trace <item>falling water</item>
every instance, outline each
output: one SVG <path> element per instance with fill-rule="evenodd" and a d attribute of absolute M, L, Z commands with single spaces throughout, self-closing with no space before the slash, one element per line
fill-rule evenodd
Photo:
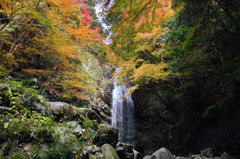
<path fill-rule="evenodd" d="M 112 96 L 113 97 L 112 108 L 112 125 L 118 128 L 119 130 L 118 139 L 119 137 L 119 142 L 124 143 L 132 143 L 134 138 L 134 114 L 133 116 L 134 110 L 134 105 L 131 96 L 126 96 L 126 95 L 128 88 L 127 86 L 122 85 L 118 85 L 118 78 L 117 76 L 114 80 L 114 88 Z M 118 68 L 117 67 L 116 72 L 120 70 L 120 68 Z"/>

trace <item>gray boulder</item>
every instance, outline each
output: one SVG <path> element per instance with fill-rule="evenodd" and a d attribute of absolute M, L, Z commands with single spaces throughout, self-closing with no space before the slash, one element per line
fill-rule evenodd
<path fill-rule="evenodd" d="M 74 106 L 67 103 L 61 102 L 49 102 L 49 107 L 53 114 L 60 114 L 67 113 L 69 115 L 76 115 L 77 113 L 77 112 L 74 108 Z"/>
<path fill-rule="evenodd" d="M 161 148 L 155 152 L 150 156 L 145 156 L 144 159 L 174 159 L 174 157 L 170 151 L 165 148 Z"/>
<path fill-rule="evenodd" d="M 94 110 L 87 108 L 79 108 L 73 105 L 67 103 L 61 102 L 49 102 L 49 107 L 53 114 L 55 115 L 59 115 L 64 117 L 68 119 L 71 119 L 78 116 L 78 117 L 82 115 L 82 116 L 86 116 L 90 119 L 95 120 L 100 123 L 102 122 L 101 118 Z"/>
<path fill-rule="evenodd" d="M 152 158 L 157 159 L 174 159 L 174 157 L 170 151 L 165 148 L 161 148 L 155 152 L 151 155 Z"/>
<path fill-rule="evenodd" d="M 105 159 L 120 159 L 118 155 L 111 145 L 107 144 L 104 144 L 101 148 L 103 155 L 104 153 Z"/>

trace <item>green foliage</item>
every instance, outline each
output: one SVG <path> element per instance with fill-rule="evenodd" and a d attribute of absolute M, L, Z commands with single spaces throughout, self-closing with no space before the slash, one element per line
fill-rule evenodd
<path fill-rule="evenodd" d="M 27 112 L 20 117 L 8 120 L 1 118 L 0 122 L 1 142 L 8 141 L 13 142 L 17 140 L 19 144 L 24 143 L 37 143 L 41 145 L 46 144 L 44 147 L 40 146 L 34 146 L 30 149 L 30 155 L 34 158 L 45 156 L 44 158 L 73 158 L 75 155 L 85 157 L 85 150 L 88 146 L 92 145 L 93 139 L 99 134 L 96 130 L 98 126 L 97 122 L 82 116 L 81 127 L 83 128 L 83 132 L 80 134 L 75 134 L 74 135 L 72 131 L 76 128 L 65 124 L 55 122 L 53 117 L 47 117 L 40 114 Z M 10 151 L 10 156 L 17 154 L 18 150 L 13 146 Z"/>
<path fill-rule="evenodd" d="M 41 114 L 37 114 L 35 113 L 31 114 L 27 111 L 26 110 L 25 114 L 20 117 L 11 119 L 10 121 L 6 121 L 3 119 L 1 119 L 1 124 L 5 127 L 1 130 L 5 137 L 14 140 L 18 140 L 21 142 L 31 142 L 32 140 L 42 142 L 52 142 L 55 136 L 54 135 L 54 125 L 55 127 L 56 123 L 54 123 L 53 118 L 49 117 L 42 116 Z"/>
<path fill-rule="evenodd" d="M 19 158 L 20 159 L 28 159 L 29 157 L 25 152 L 23 149 L 17 149 L 17 148 L 13 151 L 12 152 L 10 155 L 11 155 L 11 158 L 15 159 Z"/>
<path fill-rule="evenodd" d="M 29 87 L 23 85 L 22 82 L 11 80 L 13 78 L 9 77 L 8 77 L 3 85 L 3 87 L 1 87 L 0 94 L 0 104 L 4 106 L 9 108 L 9 110 L 12 110 L 17 115 L 24 114 L 26 110 L 31 110 L 33 102 L 38 102 L 39 100 L 40 99 L 36 96 L 40 93 L 36 89 Z"/>
<path fill-rule="evenodd" d="M 46 18 L 46 15 L 45 15 L 40 12 L 36 10 L 23 9 L 21 10 L 17 13 L 18 18 L 17 16 L 16 18 L 20 19 L 24 17 L 31 19 L 34 19 L 35 23 L 39 24 L 38 25 L 39 30 L 40 28 L 44 30 L 48 30 L 49 31 L 54 29 L 53 23 L 49 20 L 51 19 Z"/>
<path fill-rule="evenodd" d="M 82 127 L 86 129 L 85 130 L 81 137 L 80 136 L 79 140 L 83 147 L 85 147 L 92 143 L 94 139 L 98 136 L 98 132 L 95 130 L 97 130 L 99 125 L 95 120 L 91 120 L 86 117 L 82 116 L 81 115 L 82 120 L 83 118 Z"/>
<path fill-rule="evenodd" d="M 5 73 L 5 68 L 4 67 L 0 65 L 0 79 L 4 77 Z"/>
<path fill-rule="evenodd" d="M 74 154 L 72 152 L 71 146 L 73 142 L 69 142 L 71 143 L 65 144 L 57 143 L 55 146 L 54 144 L 52 148 L 51 146 L 49 153 L 47 154 L 47 158 L 57 159 L 60 158 L 66 159 L 70 159 L 74 158 Z"/>

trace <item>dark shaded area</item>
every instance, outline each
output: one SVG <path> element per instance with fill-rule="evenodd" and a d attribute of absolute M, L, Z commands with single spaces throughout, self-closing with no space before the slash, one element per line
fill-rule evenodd
<path fill-rule="evenodd" d="M 226 93 L 233 95 L 220 106 L 215 108 L 210 112 L 208 117 L 203 117 L 206 107 L 212 105 L 219 100 L 223 88 L 221 82 L 222 78 L 215 76 L 192 80 L 196 83 L 190 87 L 183 90 L 175 91 L 171 88 L 167 87 L 167 83 L 156 84 L 152 83 L 146 86 L 142 87 L 134 93 L 133 97 L 135 106 L 136 128 L 136 142 L 135 149 L 146 154 L 150 154 L 161 147 L 165 147 L 177 155 L 187 155 L 190 153 L 198 153 L 202 150 L 209 147 L 214 150 L 215 156 L 222 152 L 226 152 L 232 155 L 239 155 L 240 145 L 240 138 L 239 134 L 240 130 L 240 106 L 239 108 L 240 100 L 238 91 L 239 89 L 239 83 L 232 84 L 226 88 Z M 172 81 L 176 85 L 179 81 L 176 79 Z M 179 97 L 179 93 L 184 92 L 184 94 Z M 212 82 L 217 79 L 219 81 Z"/>

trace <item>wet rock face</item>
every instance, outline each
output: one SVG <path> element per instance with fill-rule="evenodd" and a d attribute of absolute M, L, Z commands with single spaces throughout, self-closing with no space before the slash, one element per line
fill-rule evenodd
<path fill-rule="evenodd" d="M 147 155 L 145 154 L 149 154 L 153 153 L 153 151 L 157 149 L 171 140 L 171 133 L 168 132 L 170 128 L 170 127 L 174 122 L 176 117 L 173 113 L 171 109 L 167 104 L 162 97 L 161 93 L 155 90 L 149 89 L 138 89 L 132 96 L 134 101 L 135 109 L 135 124 L 136 134 L 135 149 L 141 153 Z"/>
<path fill-rule="evenodd" d="M 231 155 L 237 155 L 240 150 L 240 134 L 239 136 L 240 128 L 240 110 L 239 106 L 240 102 L 240 98 L 233 98 L 234 100 L 221 107 L 217 108 L 212 112 L 214 116 L 210 118 L 203 118 L 203 114 L 207 106 L 210 106 L 219 100 L 219 87 L 217 82 L 211 81 L 213 79 L 202 79 L 197 81 L 194 87 L 190 89 L 184 90 L 184 94 L 180 96 L 176 96 L 183 92 L 178 92 L 179 94 L 174 94 L 175 92 L 170 87 L 159 87 L 159 84 L 150 84 L 136 90 L 132 96 L 134 101 L 135 109 L 135 124 L 136 134 L 135 149 L 145 155 L 151 154 L 160 147 L 166 147 L 174 153 L 173 154 L 186 156 L 190 153 L 199 153 L 200 151 L 209 147 L 214 148 L 213 156 L 217 156 L 225 151 Z"/>
<path fill-rule="evenodd" d="M 91 104 L 93 108 L 105 122 L 110 123 L 111 123 L 111 112 L 110 110 L 112 102 L 112 92 L 114 85 L 113 87 L 112 75 L 114 71 L 114 67 L 108 63 L 100 63 L 101 67 L 102 73 L 101 77 L 99 77 L 99 86 L 97 89 L 97 93 L 92 95 L 91 98 L 90 104 Z"/>

